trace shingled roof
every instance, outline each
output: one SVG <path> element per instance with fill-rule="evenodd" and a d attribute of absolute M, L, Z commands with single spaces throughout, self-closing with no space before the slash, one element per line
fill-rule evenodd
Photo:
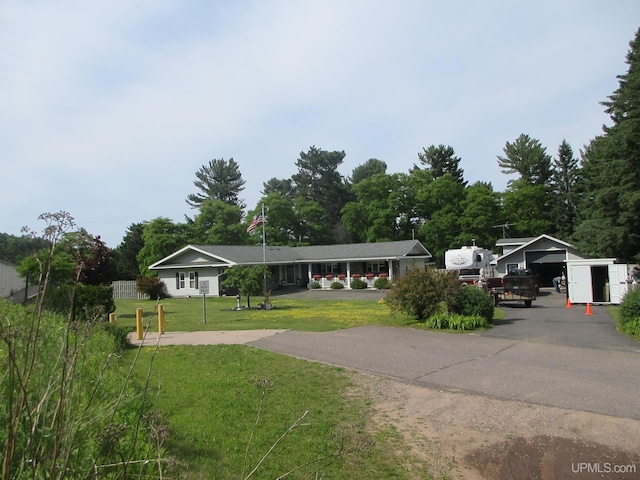
<path fill-rule="evenodd" d="M 149 268 L 153 270 L 186 265 L 179 259 L 190 253 L 196 252 L 207 258 L 196 262 L 199 266 L 214 265 L 231 265 L 235 264 L 244 265 L 261 264 L 266 255 L 266 264 L 277 264 L 380 260 L 392 260 L 407 257 L 416 257 L 431 258 L 432 256 L 424 246 L 417 240 L 407 240 L 406 241 L 348 244 L 295 247 L 281 246 L 266 246 L 264 250 L 262 246 L 220 245 L 189 245 L 153 264 Z"/>

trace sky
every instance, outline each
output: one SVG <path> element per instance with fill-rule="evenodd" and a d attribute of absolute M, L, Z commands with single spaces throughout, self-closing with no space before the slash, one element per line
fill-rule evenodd
<path fill-rule="evenodd" d="M 501 172 L 496 162 L 505 145 L 524 133 L 540 141 L 552 157 L 565 139 L 577 155 L 610 121 L 601 103 L 619 87 L 616 76 L 626 73 L 629 44 L 640 25 L 640 3 L 636 0 L 447 1 L 415 0 L 129 0 L 91 1 L 0 0 L 0 232 L 19 236 L 24 225 L 39 233 L 46 226 L 37 218 L 41 213 L 66 211 L 91 234 L 100 235 L 109 247 L 117 247 L 130 225 L 163 217 L 182 222 L 198 213 L 186 203 L 187 194 L 196 193 L 195 172 L 212 159 L 235 159 L 246 183 L 241 195 L 250 210 L 259 205 L 264 181 L 288 178 L 297 173 L 296 160 L 311 147 L 347 153 L 339 171 L 344 177 L 372 157 L 386 162 L 388 173 L 407 172 L 418 162 L 418 153 L 432 144 L 453 146 L 467 181 L 491 182 L 497 191 L 504 191 L 511 177 Z"/>

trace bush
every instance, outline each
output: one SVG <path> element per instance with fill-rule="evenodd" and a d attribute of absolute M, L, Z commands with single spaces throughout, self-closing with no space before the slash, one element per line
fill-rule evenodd
<path fill-rule="evenodd" d="M 311 289 L 320 289 L 321 287 L 320 283 L 316 281 L 314 281 L 311 285 Z"/>
<path fill-rule="evenodd" d="M 493 322 L 494 312 L 494 301 L 489 295 L 479 288 L 469 286 L 460 289 L 452 309 L 453 312 L 465 316 L 481 316 L 489 323 Z"/>
<path fill-rule="evenodd" d="M 344 284 L 342 282 L 336 281 L 331 283 L 330 288 L 334 290 L 342 289 L 344 288 Z"/>
<path fill-rule="evenodd" d="M 350 283 L 352 289 L 366 289 L 368 284 L 364 281 L 359 279 L 359 278 L 355 278 L 351 281 L 351 285 Z"/>
<path fill-rule="evenodd" d="M 374 283 L 374 288 L 379 289 L 389 289 L 393 286 L 392 285 L 388 278 L 384 277 L 379 277 Z"/>
<path fill-rule="evenodd" d="M 139 292 L 145 294 L 149 295 L 150 299 L 162 299 L 168 296 L 166 291 L 165 284 L 157 277 L 145 277 L 141 276 L 136 279 L 136 285 Z"/>
<path fill-rule="evenodd" d="M 86 285 L 79 282 L 76 286 L 75 297 L 75 305 L 74 320 L 89 321 L 98 319 L 105 320 L 107 315 L 115 310 L 115 303 L 113 299 L 113 289 L 111 286 L 93 285 Z M 71 300 L 73 287 L 71 285 L 63 284 L 48 289 L 46 293 L 43 305 L 46 309 L 65 316 L 69 315 L 72 309 Z"/>
<path fill-rule="evenodd" d="M 410 270 L 396 281 L 395 285 L 385 297 L 385 301 L 390 307 L 392 311 L 398 311 L 414 318 L 418 321 L 423 321 L 439 312 L 447 312 L 454 301 L 459 288 L 456 277 L 431 267 L 425 268 L 415 268 Z"/>
<path fill-rule="evenodd" d="M 625 295 L 619 309 L 618 323 L 620 330 L 626 333 L 640 338 L 640 287 L 637 287 Z"/>

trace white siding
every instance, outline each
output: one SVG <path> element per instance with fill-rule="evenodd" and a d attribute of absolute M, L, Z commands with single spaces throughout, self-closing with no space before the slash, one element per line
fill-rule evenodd
<path fill-rule="evenodd" d="M 202 268 L 186 267 L 184 268 L 158 271 L 158 276 L 165 284 L 167 293 L 171 297 L 183 297 L 196 296 L 200 295 L 198 286 L 200 282 L 204 280 L 209 281 L 209 296 L 219 296 L 220 285 L 219 284 L 219 268 L 204 267 Z M 177 286 L 176 278 L 176 274 L 184 273 L 184 283 Z M 190 273 L 197 273 L 198 285 L 190 281 Z"/>
<path fill-rule="evenodd" d="M 5 262 L 0 262 L 0 298 L 8 297 L 14 293 L 25 288 L 25 282 L 18 274 L 15 266 Z"/>

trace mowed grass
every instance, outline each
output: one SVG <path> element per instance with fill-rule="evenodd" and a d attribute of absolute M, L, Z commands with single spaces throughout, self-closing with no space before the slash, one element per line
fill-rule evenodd
<path fill-rule="evenodd" d="M 345 300 L 280 298 L 272 299 L 273 310 L 250 309 L 236 310 L 236 299 L 232 297 L 206 297 L 206 323 L 204 323 L 203 301 L 201 297 L 165 299 L 159 302 L 164 305 L 165 317 L 165 331 L 249 330 L 254 329 L 289 329 L 303 331 L 327 331 L 369 325 L 401 326 L 418 325 L 412 318 L 398 314 L 391 314 L 390 309 L 384 303 L 370 300 Z M 144 313 L 144 325 L 153 331 L 157 331 L 156 301 L 132 300 L 116 300 L 117 323 L 134 329 L 136 308 L 142 308 Z M 257 306 L 262 301 L 262 297 L 254 297 L 251 306 Z"/>
<path fill-rule="evenodd" d="M 166 413 L 170 433 L 166 442 L 167 454 L 177 461 L 168 472 L 168 478 L 199 479 L 243 479 L 258 465 L 265 454 L 274 448 L 251 478 L 258 479 L 274 479 L 297 468 L 303 467 L 288 478 L 373 479 L 430 478 L 427 465 L 421 464 L 408 454 L 409 448 L 393 428 L 375 426 L 371 420 L 371 403 L 368 397 L 354 386 L 351 373 L 343 369 L 296 359 L 246 346 L 233 345 L 199 346 L 143 347 L 136 368 L 136 375 L 144 382 L 151 362 L 153 366 L 150 378 L 151 395 L 157 390 L 157 406 Z M 125 358 L 133 358 L 137 351 L 129 350 Z M 298 421 L 297 426 L 285 434 Z M 342 451 L 344 455 L 334 456 Z"/>

